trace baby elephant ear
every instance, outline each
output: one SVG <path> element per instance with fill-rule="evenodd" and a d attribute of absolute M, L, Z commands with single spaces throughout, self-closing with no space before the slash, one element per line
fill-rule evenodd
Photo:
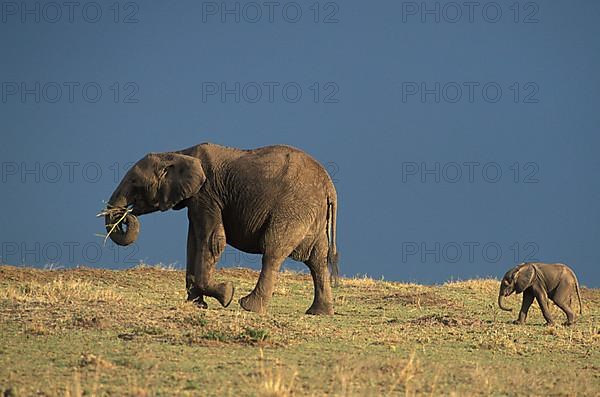
<path fill-rule="evenodd" d="M 158 198 L 160 211 L 165 211 L 176 206 L 182 201 L 195 195 L 200 189 L 206 180 L 206 177 L 199 159 L 190 156 L 174 153 L 166 153 L 159 176 Z"/>
<path fill-rule="evenodd" d="M 515 280 L 515 292 L 520 293 L 526 289 L 531 286 L 535 272 L 534 267 L 530 264 L 525 264 L 514 274 Z"/>

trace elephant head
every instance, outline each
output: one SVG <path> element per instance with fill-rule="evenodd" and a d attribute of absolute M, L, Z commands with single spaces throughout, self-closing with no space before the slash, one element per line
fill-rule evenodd
<path fill-rule="evenodd" d="M 514 291 L 518 294 L 530 287 L 534 279 L 535 271 L 533 264 L 529 263 L 523 263 L 508 271 L 504 276 L 501 282 L 498 298 L 498 305 L 502 310 L 511 311 L 512 309 L 504 306 L 503 301 L 504 297 L 509 297 Z"/>
<path fill-rule="evenodd" d="M 165 211 L 172 208 L 181 210 L 185 205 L 185 200 L 196 194 L 202 186 L 206 179 L 200 160 L 190 156 L 174 153 L 150 153 L 140 160 L 129 170 L 113 193 L 108 203 L 105 218 L 105 225 L 110 237 L 116 244 L 125 246 L 134 242 L 137 238 L 139 231 L 139 223 L 136 216 L 157 211 Z"/>

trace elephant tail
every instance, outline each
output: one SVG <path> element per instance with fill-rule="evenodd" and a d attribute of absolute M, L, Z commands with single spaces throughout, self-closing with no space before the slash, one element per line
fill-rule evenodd
<path fill-rule="evenodd" d="M 339 277 L 339 253 L 337 252 L 336 241 L 336 226 L 337 204 L 336 196 L 328 198 L 327 209 L 327 221 L 328 251 L 327 258 L 328 264 L 332 278 L 332 282 L 336 287 L 338 285 Z"/>
<path fill-rule="evenodd" d="M 582 315 L 582 303 L 580 293 L 580 288 L 578 280 L 574 272 L 571 270 L 572 273 L 574 277 L 576 290 L 579 304 L 579 314 Z"/>

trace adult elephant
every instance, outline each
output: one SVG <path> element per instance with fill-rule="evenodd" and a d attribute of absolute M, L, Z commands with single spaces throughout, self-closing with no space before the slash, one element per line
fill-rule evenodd
<path fill-rule="evenodd" d="M 158 211 L 187 208 L 189 224 L 187 248 L 186 286 L 189 299 L 206 309 L 205 296 L 214 297 L 226 308 L 233 298 L 234 288 L 232 282 L 216 283 L 213 279 L 214 268 L 226 244 L 248 253 L 262 254 L 262 267 L 257 284 L 250 294 L 240 299 L 239 303 L 246 310 L 261 313 L 265 312 L 273 293 L 277 274 L 283 261 L 288 257 L 303 262 L 309 267 L 314 283 L 314 301 L 306 313 L 313 314 L 333 314 L 330 273 L 337 278 L 337 253 L 335 240 L 337 199 L 336 190 L 327 172 L 316 160 L 302 151 L 288 146 L 278 145 L 249 150 L 242 150 L 208 143 L 204 143 L 181 151 L 147 154 L 129 170 L 108 201 L 105 222 L 110 238 L 118 245 L 129 245 L 136 240 L 139 230 L 137 216 Z"/>

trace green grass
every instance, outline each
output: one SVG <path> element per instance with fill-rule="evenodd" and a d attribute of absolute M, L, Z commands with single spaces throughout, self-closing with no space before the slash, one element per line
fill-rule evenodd
<path fill-rule="evenodd" d="M 0 277 L 0 390 L 14 395 L 85 396 L 123 395 L 136 396 L 285 396 L 448 395 L 597 395 L 600 385 L 600 290 L 583 289 L 584 315 L 574 327 L 546 327 L 538 307 L 533 306 L 526 326 L 511 325 L 516 313 L 501 312 L 496 308 L 497 280 L 472 280 L 436 286 L 427 286 L 360 279 L 344 279 L 334 291 L 336 316 L 327 317 L 303 315 L 312 301 L 312 283 L 307 275 L 289 272 L 281 273 L 269 314 L 261 316 L 241 310 L 236 300 L 252 289 L 258 273 L 242 269 L 222 270 L 216 277 L 236 282 L 236 299 L 227 309 L 210 298 L 208 311 L 185 302 L 184 275 L 181 271 L 148 267 L 119 271 L 99 270 L 83 268 L 51 271 L 1 266 Z M 506 302 L 517 309 L 521 299 L 513 297 Z M 553 306 L 556 319 L 564 322 L 562 313 Z"/>

